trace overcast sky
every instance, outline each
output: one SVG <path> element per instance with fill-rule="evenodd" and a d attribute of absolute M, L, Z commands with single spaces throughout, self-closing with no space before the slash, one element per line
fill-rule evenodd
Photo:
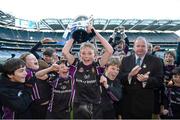
<path fill-rule="evenodd" d="M 78 16 L 79 15 L 83 15 L 90 16 L 91 14 L 96 18 L 110 18 L 131 19 L 180 19 L 180 0 L 0 0 L 0 9 L 13 15 L 18 18 L 21 18 L 31 20 L 35 20 L 37 21 L 43 18 L 74 18 Z"/>

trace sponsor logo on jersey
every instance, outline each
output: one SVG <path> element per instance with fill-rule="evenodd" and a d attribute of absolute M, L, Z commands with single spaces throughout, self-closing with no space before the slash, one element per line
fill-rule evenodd
<path fill-rule="evenodd" d="M 81 68 L 77 71 L 81 73 L 85 71 L 84 70 L 82 66 Z"/>

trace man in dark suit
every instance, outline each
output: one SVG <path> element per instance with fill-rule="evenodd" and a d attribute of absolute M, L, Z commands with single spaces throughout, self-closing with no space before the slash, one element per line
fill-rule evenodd
<path fill-rule="evenodd" d="M 126 118 L 128 119 L 132 118 L 136 119 L 141 118 L 147 119 L 152 117 L 153 107 L 154 98 L 154 94 L 153 90 L 161 85 L 162 85 L 163 77 L 163 65 L 159 58 L 156 57 L 148 54 L 147 51 L 148 48 L 146 39 L 143 37 L 138 37 L 134 42 L 134 54 L 131 55 L 124 58 L 123 57 L 122 64 L 120 70 L 119 77 L 124 87 L 122 88 L 124 89 L 122 103 L 122 118 Z"/>

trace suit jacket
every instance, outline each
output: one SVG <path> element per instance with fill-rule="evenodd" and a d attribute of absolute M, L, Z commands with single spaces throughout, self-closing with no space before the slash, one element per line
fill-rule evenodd
<path fill-rule="evenodd" d="M 122 60 L 122 63 L 119 74 L 119 77 L 123 85 L 123 91 L 122 110 L 122 117 L 125 116 L 125 118 L 148 118 L 147 116 L 152 114 L 153 110 L 154 94 L 153 89 L 154 91 L 154 88 L 161 86 L 163 81 L 163 65 L 159 58 L 156 57 L 148 54 L 146 54 L 142 63 L 141 66 L 140 74 L 144 74 L 149 71 L 150 72 L 149 77 L 149 79 L 148 79 L 145 87 L 143 87 L 142 82 L 138 81 L 136 77 L 138 76 L 136 76 L 132 77 L 131 84 L 129 84 L 128 79 L 128 75 L 131 70 L 136 66 L 135 61 L 135 55 L 131 55 L 126 57 Z"/>

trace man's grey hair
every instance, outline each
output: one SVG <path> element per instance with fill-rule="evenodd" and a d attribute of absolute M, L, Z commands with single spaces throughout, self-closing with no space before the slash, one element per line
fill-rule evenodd
<path fill-rule="evenodd" d="M 145 37 L 140 36 L 138 37 L 134 40 L 134 44 L 137 40 L 143 40 L 146 44 L 148 47 L 148 42 Z"/>

